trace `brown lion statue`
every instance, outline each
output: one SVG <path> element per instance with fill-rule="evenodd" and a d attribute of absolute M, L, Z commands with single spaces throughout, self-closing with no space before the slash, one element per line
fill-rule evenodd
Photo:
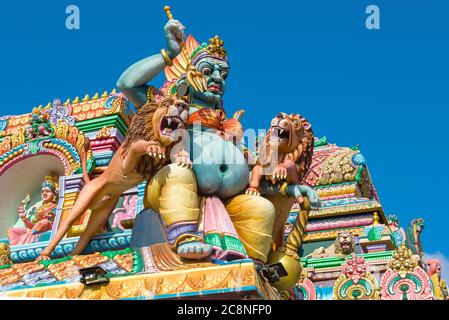
<path fill-rule="evenodd" d="M 260 195 L 260 185 L 263 176 L 273 184 L 281 181 L 285 181 L 289 184 L 300 184 L 307 172 L 311 164 L 314 144 L 314 136 L 309 122 L 299 114 L 291 114 L 279 113 L 276 117 L 272 119 L 270 127 L 266 135 L 265 142 L 259 149 L 259 157 L 252 172 L 252 177 L 246 193 Z"/>
<path fill-rule="evenodd" d="M 141 107 L 133 118 L 124 142 L 117 151 L 105 171 L 98 177 L 88 182 L 81 191 L 68 217 L 64 219 L 50 243 L 41 253 L 37 260 L 48 259 L 55 248 L 75 222 L 90 208 L 91 214 L 85 230 L 73 252 L 74 256 L 81 253 L 96 233 L 103 227 L 116 205 L 122 193 L 127 190 L 138 185 L 145 179 L 149 180 L 159 169 L 169 163 L 171 148 L 178 141 L 175 131 L 179 129 L 186 128 L 189 114 L 189 106 L 184 100 L 167 97 L 158 102 L 149 102 Z M 189 154 L 182 149 L 175 154 L 175 161 L 182 166 L 191 166 Z"/>
<path fill-rule="evenodd" d="M 278 219 L 276 218 L 273 235 L 273 240 L 277 247 L 283 246 L 285 225 L 292 206 L 295 200 L 300 204 L 303 202 L 303 194 L 307 194 L 311 205 L 319 206 L 319 200 L 318 196 L 314 190 L 301 184 L 311 164 L 314 145 L 314 136 L 309 121 L 305 118 L 298 114 L 290 114 L 280 113 L 273 119 L 266 135 L 265 142 L 259 147 L 259 157 L 252 171 L 252 175 L 248 189 L 246 191 L 247 194 L 263 195 L 275 204 Z"/>
<path fill-rule="evenodd" d="M 319 196 L 312 188 L 301 184 L 312 162 L 314 143 L 314 136 L 309 121 L 298 114 L 279 113 L 272 121 L 264 142 L 259 148 L 258 159 L 252 171 L 252 175 L 246 194 L 261 195 L 273 203 L 276 211 L 276 216 L 273 227 L 272 238 L 272 250 L 268 258 L 268 264 L 282 263 L 288 276 L 282 278 L 274 284 L 280 291 L 291 287 L 298 281 L 301 274 L 301 266 L 299 257 L 297 253 L 302 244 L 306 224 L 311 206 L 319 207 Z M 285 243 L 285 226 L 294 201 L 299 203 L 301 208 Z"/>
<path fill-rule="evenodd" d="M 352 232 L 343 231 L 338 233 L 336 238 L 334 244 L 333 244 L 327 248 L 321 247 L 314 250 L 310 257 L 315 259 L 320 258 L 338 257 L 343 258 L 350 254 L 354 253 L 355 245 L 354 236 Z"/>

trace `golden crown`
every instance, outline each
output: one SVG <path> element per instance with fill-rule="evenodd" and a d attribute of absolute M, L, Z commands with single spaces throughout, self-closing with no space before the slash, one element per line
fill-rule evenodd
<path fill-rule="evenodd" d="M 205 56 L 213 56 L 218 57 L 222 59 L 227 59 L 227 52 L 225 48 L 224 47 L 224 40 L 220 39 L 218 35 L 213 36 L 215 37 L 209 39 L 209 44 L 204 43 L 198 46 L 191 55 L 191 60 L 194 64 L 195 63 L 197 58 Z"/>
<path fill-rule="evenodd" d="M 211 55 L 215 55 L 221 57 L 221 58 L 225 58 L 227 54 L 227 53 L 224 47 L 223 48 L 224 42 L 224 41 L 220 39 L 218 35 L 215 35 L 215 37 L 209 39 L 209 44 L 207 48 L 207 52 Z"/>
<path fill-rule="evenodd" d="M 46 187 L 50 188 L 53 192 L 56 192 L 58 190 L 59 186 L 59 176 L 57 175 L 58 174 L 53 172 L 49 175 L 45 176 L 42 186 L 43 188 Z"/>

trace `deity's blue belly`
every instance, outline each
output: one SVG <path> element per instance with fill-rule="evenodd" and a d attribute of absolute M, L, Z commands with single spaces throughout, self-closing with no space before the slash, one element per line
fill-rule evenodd
<path fill-rule="evenodd" d="M 195 131 L 192 135 L 192 130 L 188 130 L 191 135 L 191 156 L 200 194 L 207 195 L 216 195 L 222 199 L 226 199 L 234 196 L 243 193 L 247 186 L 249 179 L 249 169 L 242 152 L 231 141 L 225 141 L 215 133 Z"/>

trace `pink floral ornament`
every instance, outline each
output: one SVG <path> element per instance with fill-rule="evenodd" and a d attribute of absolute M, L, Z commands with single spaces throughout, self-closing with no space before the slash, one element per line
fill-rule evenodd
<path fill-rule="evenodd" d="M 355 254 L 353 254 L 352 258 L 345 263 L 342 267 L 342 272 L 346 277 L 351 279 L 356 283 L 360 280 L 358 279 L 365 277 L 365 276 L 367 272 L 367 265 L 363 257 L 358 257 L 357 258 Z"/>

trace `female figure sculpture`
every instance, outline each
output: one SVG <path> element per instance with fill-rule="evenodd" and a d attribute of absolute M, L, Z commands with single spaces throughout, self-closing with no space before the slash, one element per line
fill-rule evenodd
<path fill-rule="evenodd" d="M 8 230 L 8 234 L 10 245 L 17 245 L 31 243 L 39 241 L 44 233 L 52 229 L 56 211 L 58 196 L 58 177 L 56 174 L 52 174 L 45 177 L 41 187 L 41 200 L 27 210 L 26 205 L 29 200 L 29 194 L 27 197 L 18 208 L 17 212 L 25 227 L 14 227 Z"/>

